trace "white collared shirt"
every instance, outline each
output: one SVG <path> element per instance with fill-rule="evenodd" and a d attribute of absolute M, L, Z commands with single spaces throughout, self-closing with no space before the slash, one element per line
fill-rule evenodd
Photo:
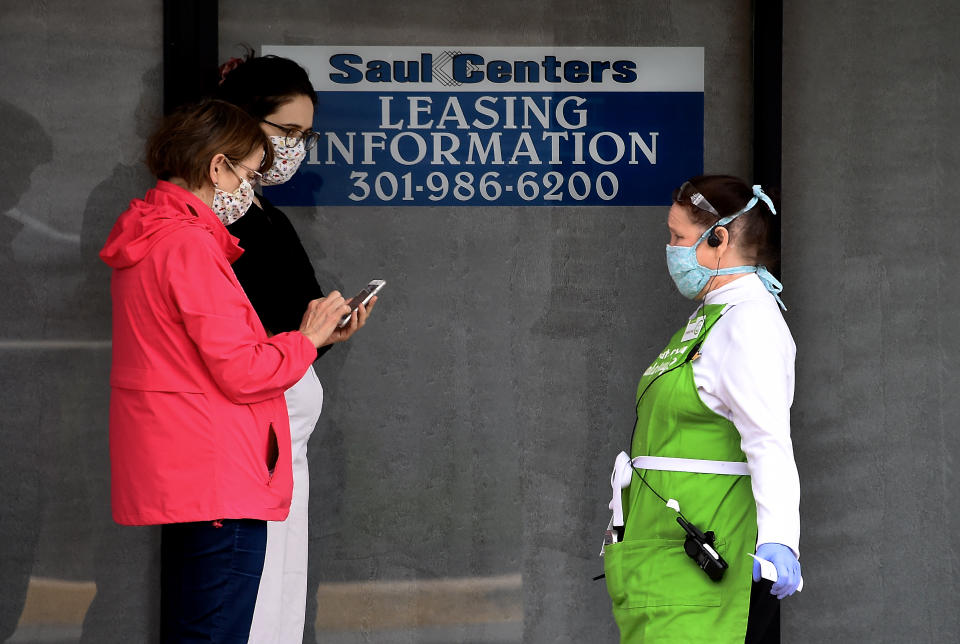
<path fill-rule="evenodd" d="M 757 509 L 758 543 L 780 543 L 790 547 L 799 557 L 799 481 L 790 434 L 790 413 L 794 392 L 795 344 L 776 302 L 755 274 L 747 274 L 707 294 L 704 303 L 733 305 L 713 327 L 701 347 L 701 357 L 692 363 L 695 384 L 702 401 L 712 410 L 733 422 L 741 436 L 741 448 L 746 455 Z"/>

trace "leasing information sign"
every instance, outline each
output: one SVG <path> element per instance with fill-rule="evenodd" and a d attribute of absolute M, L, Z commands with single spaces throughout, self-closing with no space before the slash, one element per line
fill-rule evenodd
<path fill-rule="evenodd" d="M 263 46 L 263 53 L 293 58 L 307 69 L 319 96 L 313 129 L 322 135 L 293 181 L 267 190 L 267 196 L 280 206 L 324 205 L 667 205 L 674 187 L 703 169 L 703 49 L 694 47 L 604 48 L 416 46 L 412 47 Z"/>

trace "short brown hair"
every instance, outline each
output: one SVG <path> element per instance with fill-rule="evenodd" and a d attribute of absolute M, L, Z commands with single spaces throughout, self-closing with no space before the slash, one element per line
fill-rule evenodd
<path fill-rule="evenodd" d="M 728 175 L 702 175 L 691 178 L 689 182 L 719 212 L 719 217 L 691 203 L 688 195 L 680 195 L 679 189 L 674 191 L 673 200 L 686 208 L 691 219 L 695 224 L 708 228 L 718 222 L 720 218 L 735 214 L 754 197 L 752 188 L 739 178 Z M 726 226 L 733 241 L 747 258 L 771 268 L 779 264 L 780 251 L 779 227 L 773 219 L 773 215 L 763 201 L 758 201 L 756 205 Z M 764 190 L 779 212 L 779 192 L 764 186 Z"/>
<path fill-rule="evenodd" d="M 258 149 L 264 150 L 264 156 L 258 169 L 264 171 L 272 166 L 273 160 L 273 147 L 261 129 L 258 122 L 241 109 L 222 100 L 208 100 L 182 108 L 164 119 L 148 140 L 146 148 L 146 164 L 153 175 L 162 181 L 175 177 L 182 179 L 192 188 L 200 187 L 209 183 L 208 173 L 211 159 L 220 152 L 234 163 L 240 162 Z"/>

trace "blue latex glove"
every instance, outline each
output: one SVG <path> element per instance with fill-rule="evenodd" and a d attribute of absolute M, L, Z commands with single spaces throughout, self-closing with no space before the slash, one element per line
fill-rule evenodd
<path fill-rule="evenodd" d="M 801 565 L 790 548 L 782 544 L 776 543 L 765 543 L 758 546 L 756 555 L 773 563 L 777 570 L 778 579 L 771 588 L 771 594 L 776 595 L 778 599 L 782 599 L 793 594 L 796 590 L 801 580 Z M 760 578 L 760 562 L 754 561 L 753 568 L 753 580 L 758 582 Z"/>

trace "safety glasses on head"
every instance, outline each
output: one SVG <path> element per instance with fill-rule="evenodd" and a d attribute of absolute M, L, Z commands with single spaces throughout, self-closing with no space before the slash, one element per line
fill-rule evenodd
<path fill-rule="evenodd" d="M 678 203 L 684 204 L 688 203 L 696 207 L 712 214 L 720 218 L 719 212 L 706 198 L 690 181 L 686 181 L 681 186 L 674 194 L 674 201 Z"/>

